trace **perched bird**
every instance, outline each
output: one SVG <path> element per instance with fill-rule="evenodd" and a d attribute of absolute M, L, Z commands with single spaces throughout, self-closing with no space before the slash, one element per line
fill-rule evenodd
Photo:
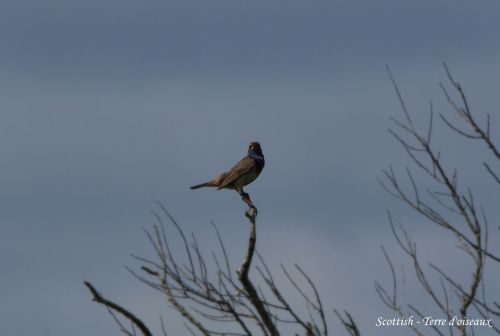
<path fill-rule="evenodd" d="M 265 164 L 265 160 L 259 142 L 251 142 L 249 146 L 247 156 L 242 159 L 228 171 L 223 173 L 217 177 L 207 182 L 192 186 L 191 189 L 197 189 L 203 187 L 215 187 L 218 189 L 233 189 L 237 191 L 245 202 L 251 207 L 255 208 L 248 194 L 244 192 L 243 187 L 254 181 L 259 175 L 263 169 Z"/>

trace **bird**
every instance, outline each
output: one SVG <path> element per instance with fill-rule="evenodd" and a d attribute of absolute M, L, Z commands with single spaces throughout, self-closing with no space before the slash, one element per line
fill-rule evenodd
<path fill-rule="evenodd" d="M 216 187 L 217 190 L 224 189 L 232 189 L 238 192 L 242 198 L 250 207 L 256 209 L 248 194 L 244 191 L 243 187 L 253 182 L 261 173 L 265 165 L 265 159 L 259 142 L 251 142 L 249 145 L 247 155 L 237 163 L 229 170 L 207 182 L 192 186 L 190 189 L 198 189 L 204 187 Z"/>

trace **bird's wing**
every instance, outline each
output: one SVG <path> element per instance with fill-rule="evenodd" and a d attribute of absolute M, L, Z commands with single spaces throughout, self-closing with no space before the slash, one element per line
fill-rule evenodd
<path fill-rule="evenodd" d="M 254 168 L 255 164 L 255 160 L 249 156 L 247 156 L 242 159 L 234 166 L 227 172 L 223 174 L 222 181 L 220 185 L 219 184 L 219 189 L 224 188 L 230 185 L 234 182 L 240 177 L 244 175 Z"/>

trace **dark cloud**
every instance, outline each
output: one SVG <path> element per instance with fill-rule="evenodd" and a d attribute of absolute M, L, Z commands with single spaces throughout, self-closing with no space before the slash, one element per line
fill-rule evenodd
<path fill-rule="evenodd" d="M 259 244 L 272 263 L 299 261 L 309 267 L 337 308 L 351 308 L 367 328 L 380 308 L 372 290 L 372 279 L 386 275 L 382 256 L 373 263 L 380 242 L 391 242 L 384 210 L 395 209 L 405 221 L 415 222 L 413 215 L 384 194 L 375 179 L 390 162 L 403 172 L 408 163 L 403 152 L 388 135 L 389 117 L 400 117 L 400 110 L 383 65 L 390 64 L 418 124 L 426 125 L 430 98 L 439 113 L 448 110 L 437 83 L 444 78 L 441 62 L 446 60 L 467 89 L 473 107 L 478 111 L 492 111 L 500 107 L 495 99 L 498 80 L 498 2 L 439 1 L 412 3 L 397 1 L 211 1 L 172 1 L 3 1 L 0 5 L 0 111 L 0 145 L 2 185 L 0 192 L 0 263 L 10 271 L 0 279 L 0 296 L 9 304 L 0 306 L 1 315 L 10 317 L 4 332 L 19 335 L 111 334 L 115 330 L 108 316 L 91 302 L 81 281 L 92 280 L 104 292 L 132 307 L 148 309 L 149 323 L 157 323 L 158 298 L 144 290 L 138 294 L 136 284 L 120 266 L 131 263 L 127 253 L 150 253 L 140 228 L 154 223 L 149 211 L 157 200 L 163 201 L 187 230 L 210 238 L 210 220 L 216 220 L 234 252 L 245 242 L 246 226 L 242 219 L 243 206 L 234 192 L 209 190 L 191 191 L 187 187 L 211 177 L 243 157 L 248 141 L 260 140 L 268 162 L 262 175 L 249 189 L 260 210 L 262 239 Z M 470 148 L 482 155 L 477 147 L 457 146 L 452 135 L 437 127 L 435 143 L 445 149 L 451 166 L 460 166 L 473 177 L 464 181 L 479 190 L 492 223 L 497 216 L 490 183 L 475 178 L 485 172 L 462 154 Z M 417 231 L 429 252 L 439 242 L 425 229 Z M 278 236 L 285 246 L 301 246 L 288 256 L 271 248 Z M 332 265 L 308 264 L 309 260 L 322 260 L 325 253 L 335 256 Z M 172 328 L 179 328 L 177 316 L 167 310 Z M 217 240 L 206 238 L 206 248 L 212 249 Z M 353 303 L 367 301 L 361 308 Z M 461 271 L 458 262 L 452 270 Z M 358 266 L 350 276 L 353 263 Z"/>
<path fill-rule="evenodd" d="M 87 1 L 3 2 L 0 14 L 2 44 L 2 65 L 30 75 L 46 77 L 58 76 L 80 78 L 100 76 L 107 78 L 134 77 L 140 80 L 150 77 L 175 77 L 224 74 L 306 73 L 312 71 L 316 73 L 352 71 L 352 68 L 372 68 L 378 64 L 401 62 L 405 64 L 419 63 L 427 59 L 455 59 L 461 55 L 475 56 L 478 50 L 497 53 L 496 33 L 500 27 L 497 19 L 498 3 L 485 1 L 480 5 L 464 1 L 448 1 L 409 3 L 397 1 L 385 1 L 374 3 L 367 1 L 320 1 L 313 4 L 297 1 L 217 1 L 200 1 Z"/>

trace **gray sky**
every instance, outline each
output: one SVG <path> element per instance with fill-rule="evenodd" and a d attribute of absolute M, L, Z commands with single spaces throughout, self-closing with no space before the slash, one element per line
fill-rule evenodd
<path fill-rule="evenodd" d="M 121 265 L 135 265 L 128 253 L 153 255 L 141 230 L 155 222 L 149 212 L 161 200 L 188 232 L 196 232 L 208 251 L 215 248 L 216 241 L 209 222 L 215 220 L 232 250 L 234 268 L 242 258 L 247 229 L 241 201 L 234 192 L 207 190 L 191 191 L 187 188 L 228 168 L 244 155 L 249 141 L 260 140 L 267 162 L 261 177 L 248 189 L 259 209 L 259 247 L 272 265 L 300 263 L 317 282 L 330 307 L 350 310 L 368 335 L 405 335 L 406 330 L 373 328 L 377 316 L 389 315 L 373 291 L 373 279 L 389 280 L 379 245 L 384 243 L 394 254 L 398 253 L 385 218 L 386 209 L 394 210 L 400 221 L 411 226 L 422 247 L 423 255 L 438 258 L 459 275 L 467 271 L 469 265 L 460 264 L 461 254 L 445 249 L 439 233 L 383 192 L 375 180 L 390 162 L 402 172 L 409 161 L 387 132 L 390 117 L 400 116 L 400 110 L 384 66 L 389 64 L 417 121 L 426 121 L 430 99 L 439 113 L 449 111 L 438 85 L 445 77 L 441 63 L 445 60 L 465 88 L 475 111 L 492 113 L 494 127 L 498 125 L 500 68 L 499 1 L 429 1 L 305 0 L 269 1 L 257 0 L 67 1 L 1 0 L 0 5 L 0 144 L 2 187 L 0 191 L 0 264 L 3 269 L 0 279 L 0 314 L 2 335 L 119 335 L 118 329 L 103 308 L 93 304 L 81 281 L 90 279 L 102 292 L 133 310 L 157 330 L 161 312 L 172 330 L 183 330 L 178 314 L 153 292 L 136 282 Z M 435 138 L 452 162 L 472 172 L 466 180 L 476 189 L 492 223 L 500 217 L 493 188 L 481 169 L 463 153 L 468 149 L 484 154 L 477 146 L 456 145 L 454 135 L 439 127 Z M 418 293 L 409 268 L 408 293 Z"/>

